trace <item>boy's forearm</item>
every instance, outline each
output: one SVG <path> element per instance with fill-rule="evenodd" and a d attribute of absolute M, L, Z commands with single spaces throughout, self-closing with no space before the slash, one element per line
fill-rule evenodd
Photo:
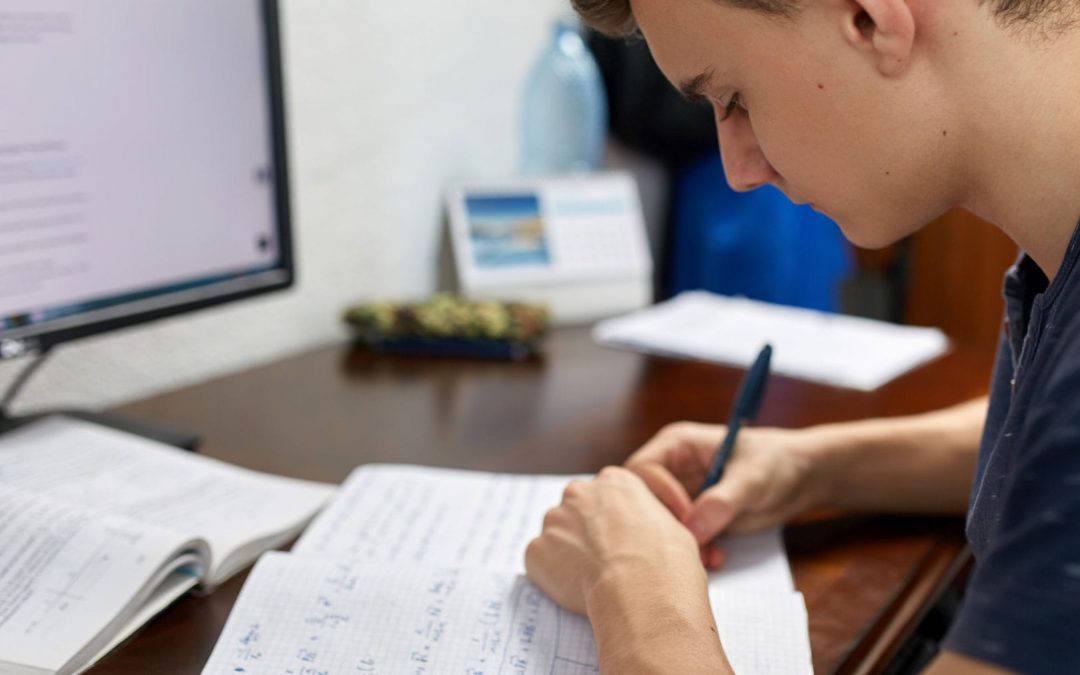
<path fill-rule="evenodd" d="M 720 674 L 732 672 L 721 646 L 709 603 L 704 570 L 691 578 L 677 578 L 675 574 L 631 575 L 614 570 L 596 585 L 587 601 L 589 618 L 593 626 L 602 673 L 637 674 Z"/>
<path fill-rule="evenodd" d="M 829 506 L 856 511 L 962 514 L 966 510 L 987 408 L 987 400 L 982 398 L 943 410 L 916 416 L 877 419 L 816 427 L 811 432 L 828 436 L 828 442 L 814 444 L 821 449 L 813 464 Z"/>

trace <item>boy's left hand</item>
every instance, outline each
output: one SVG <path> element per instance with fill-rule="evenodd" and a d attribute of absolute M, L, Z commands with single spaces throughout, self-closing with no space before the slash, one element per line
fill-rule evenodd
<path fill-rule="evenodd" d="M 564 491 L 562 503 L 546 513 L 542 533 L 527 547 L 525 563 L 529 579 L 561 605 L 580 614 L 587 614 L 589 595 L 602 583 L 619 593 L 612 585 L 624 584 L 646 589 L 652 595 L 667 588 L 677 592 L 697 585 L 686 582 L 705 575 L 694 536 L 654 495 L 640 478 L 629 470 L 617 467 L 606 467 L 591 481 L 572 481 Z"/>

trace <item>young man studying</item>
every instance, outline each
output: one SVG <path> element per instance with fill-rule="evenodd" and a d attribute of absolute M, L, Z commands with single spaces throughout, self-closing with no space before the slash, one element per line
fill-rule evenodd
<path fill-rule="evenodd" d="M 910 234 L 954 206 L 964 207 L 1005 231 L 1026 253 L 1005 278 L 1006 318 L 989 398 L 927 415 L 787 430 L 762 428 L 743 431 L 720 483 L 698 495 L 706 470 L 725 432 L 722 427 L 684 423 L 665 428 L 619 468 L 604 469 L 594 481 L 572 483 L 526 552 L 529 577 L 558 602 L 591 618 L 604 673 L 730 673 L 710 612 L 703 564 L 721 565 L 722 553 L 711 543 L 718 534 L 772 526 L 807 508 L 829 505 L 851 510 L 967 514 L 967 533 L 976 562 L 964 603 L 929 673 L 1080 673 L 1080 198 L 1080 0 L 574 0 L 585 19 L 603 32 L 622 35 L 639 29 L 667 78 L 687 95 L 713 105 L 727 180 L 738 191 L 769 184 L 831 216 L 853 243 L 865 247 L 882 247 Z"/>

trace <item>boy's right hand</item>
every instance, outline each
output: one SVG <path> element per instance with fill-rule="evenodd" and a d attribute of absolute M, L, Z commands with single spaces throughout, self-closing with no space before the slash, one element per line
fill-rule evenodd
<path fill-rule="evenodd" d="M 718 484 L 699 494 L 710 464 L 726 433 L 726 426 L 681 422 L 667 425 L 626 461 L 625 466 L 639 475 L 653 492 L 693 534 L 701 548 L 703 562 L 714 569 L 722 564 L 724 554 L 711 543 L 717 536 L 726 532 L 740 533 L 751 532 L 780 524 L 802 511 L 824 504 L 828 499 L 827 488 L 815 468 L 815 455 L 826 448 L 827 438 L 813 429 L 745 428 L 740 431 L 734 451 Z"/>

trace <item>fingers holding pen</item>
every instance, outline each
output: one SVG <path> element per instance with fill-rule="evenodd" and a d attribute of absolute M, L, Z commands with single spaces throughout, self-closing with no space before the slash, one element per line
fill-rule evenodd
<path fill-rule="evenodd" d="M 725 549 L 715 543 L 710 543 L 700 547 L 700 554 L 702 563 L 706 568 L 714 571 L 722 568 L 726 560 L 726 553 Z"/>
<path fill-rule="evenodd" d="M 693 503 L 683 484 L 669 471 L 662 465 L 651 462 L 639 462 L 626 467 L 640 477 L 649 489 L 671 512 L 678 520 L 683 521 L 692 511 Z"/>
<path fill-rule="evenodd" d="M 691 422 L 677 422 L 666 425 L 633 454 L 625 463 L 625 467 L 633 469 L 646 464 L 656 464 L 665 468 L 683 487 L 686 492 L 697 490 L 700 486 L 715 450 L 724 437 L 727 428 L 721 425 L 710 425 Z"/>
<path fill-rule="evenodd" d="M 726 558 L 725 552 L 718 540 L 721 535 L 738 532 L 745 521 L 753 496 L 758 488 L 751 481 L 741 480 L 738 475 L 727 477 L 718 484 L 700 494 L 682 520 L 698 543 L 702 562 L 707 568 L 715 570 L 722 567 Z"/>
<path fill-rule="evenodd" d="M 736 519 L 745 511 L 751 496 L 757 488 L 753 485 L 753 481 L 732 476 L 705 491 L 695 500 L 682 520 L 694 536 L 700 546 L 708 545 L 717 537 L 726 531 Z"/>
<path fill-rule="evenodd" d="M 732 520 L 726 515 L 735 509 L 723 494 L 732 492 L 732 488 L 725 487 L 719 498 L 715 496 L 718 487 L 700 497 L 697 502 L 693 501 L 679 480 L 663 467 L 653 463 L 639 463 L 628 468 L 640 477 L 649 489 L 683 525 L 690 529 L 690 523 L 695 522 L 701 531 L 721 533 Z M 712 569 L 718 569 L 724 564 L 725 556 L 723 549 L 714 542 L 715 536 L 699 535 L 691 530 L 699 546 L 699 553 L 703 566 Z M 717 513 L 717 509 L 721 509 L 723 513 Z"/>

